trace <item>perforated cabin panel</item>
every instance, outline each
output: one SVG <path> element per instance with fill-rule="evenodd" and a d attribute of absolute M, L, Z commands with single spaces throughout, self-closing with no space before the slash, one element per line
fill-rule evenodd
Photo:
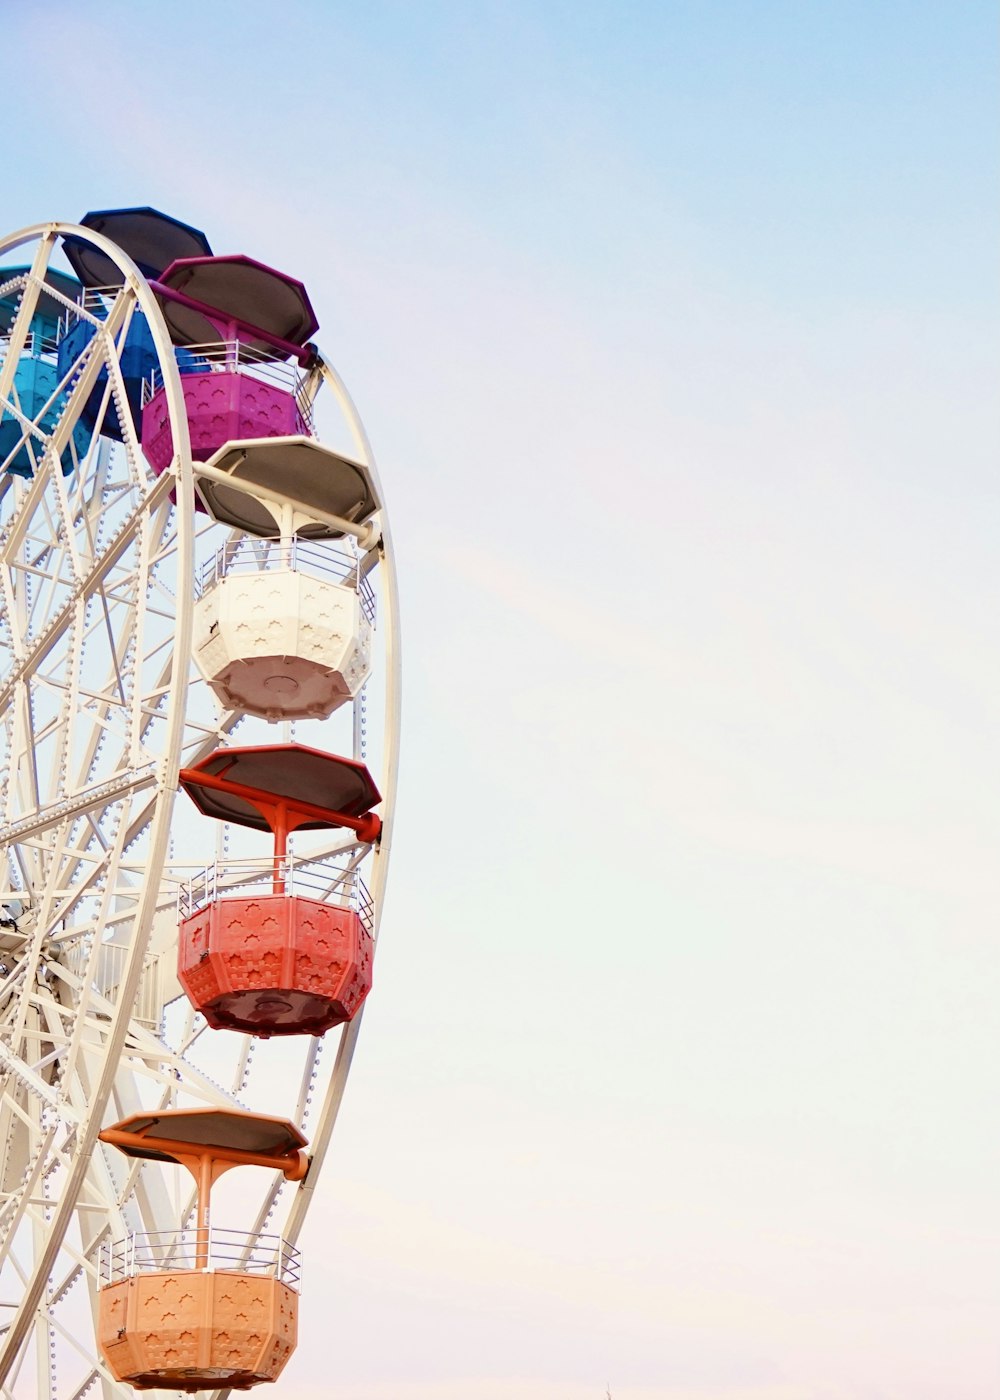
<path fill-rule="evenodd" d="M 238 370 L 184 372 L 181 379 L 190 436 L 192 457 L 205 462 L 228 441 L 294 435 L 305 432 L 305 425 L 293 394 Z M 172 462 L 173 443 L 165 390 L 161 388 L 150 399 L 142 410 L 142 448 L 155 473 L 159 474 Z"/>
<path fill-rule="evenodd" d="M 356 911 L 302 896 L 269 895 L 220 899 L 180 923 L 177 975 L 189 999 L 215 1029 L 233 1029 L 260 1035 L 319 1034 L 354 1017 L 372 986 L 372 940 Z"/>
<path fill-rule="evenodd" d="M 298 1297 L 293 1289 L 271 1277 L 227 1271 L 201 1272 L 187 1270 L 141 1274 L 101 1290 L 99 1297 L 98 1339 L 101 1352 L 115 1377 L 139 1390 L 164 1386 L 191 1392 L 225 1382 L 241 1387 L 276 1380 L 296 1345 Z"/>
<path fill-rule="evenodd" d="M 371 669 L 372 629 L 355 590 L 293 569 L 227 575 L 195 603 L 193 653 L 199 670 L 225 707 L 244 710 L 269 719 L 326 717 L 347 700 L 358 694 Z"/>

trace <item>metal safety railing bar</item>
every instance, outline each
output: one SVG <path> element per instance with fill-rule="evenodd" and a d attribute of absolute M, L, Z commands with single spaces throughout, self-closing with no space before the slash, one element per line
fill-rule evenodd
<path fill-rule="evenodd" d="M 75 310 L 67 309 L 60 315 L 58 325 L 60 339 L 72 329 L 78 321 L 85 320 L 89 323 L 105 320 L 115 300 L 121 291 L 121 287 L 85 288 L 78 296 Z"/>
<path fill-rule="evenodd" d="M 367 620 L 374 626 L 376 610 L 375 594 L 367 577 L 362 575 L 358 557 L 334 545 L 323 546 L 297 537 L 284 537 L 276 540 L 246 538 L 226 543 L 204 562 L 196 577 L 195 586 L 196 597 L 200 597 L 223 578 L 232 574 L 263 573 L 273 569 L 294 570 L 315 576 L 327 578 L 358 593 L 363 613 Z"/>
<path fill-rule="evenodd" d="M 291 855 L 271 860 L 255 858 L 217 862 L 200 870 L 180 884 L 178 892 L 179 918 L 185 919 L 221 899 L 269 895 L 278 885 L 285 896 L 299 895 L 320 900 L 332 906 L 357 913 L 367 931 L 372 931 L 374 908 L 372 898 L 357 869 L 338 865 L 334 859 L 301 860 Z"/>
<path fill-rule="evenodd" d="M 306 375 L 295 365 L 268 352 L 238 340 L 220 340 L 184 346 L 178 358 L 182 374 L 189 373 L 237 372 L 273 385 L 295 396 L 299 412 L 308 430 L 312 432 L 312 403 L 305 391 Z M 163 387 L 162 372 L 156 366 L 143 382 L 142 393 L 143 406 Z"/>
<path fill-rule="evenodd" d="M 110 305 L 121 292 L 121 286 L 98 287 L 84 288 L 78 300 L 83 309 L 102 318 L 106 315 Z"/>
<path fill-rule="evenodd" d="M 207 1264 L 201 1266 L 201 1271 L 227 1271 L 272 1276 L 291 1286 L 297 1285 L 300 1278 L 300 1254 L 297 1248 L 278 1234 L 255 1234 L 212 1226 L 207 1232 L 193 1228 L 181 1230 L 130 1234 L 122 1239 L 103 1241 L 99 1249 L 98 1270 L 100 1287 L 107 1287 L 143 1273 L 195 1270 L 200 1251 L 204 1258 L 207 1233 Z"/>
<path fill-rule="evenodd" d="M 30 329 L 26 336 L 22 353 L 34 356 L 47 355 L 56 355 L 58 347 L 58 336 L 46 334 Z M 10 335 L 0 335 L 0 363 L 6 358 L 10 344 Z"/>

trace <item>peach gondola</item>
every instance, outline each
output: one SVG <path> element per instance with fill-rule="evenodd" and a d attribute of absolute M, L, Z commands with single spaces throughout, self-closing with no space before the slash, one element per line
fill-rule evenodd
<path fill-rule="evenodd" d="M 100 1140 L 133 1158 L 178 1163 L 191 1172 L 197 1185 L 196 1228 L 162 1235 L 134 1234 L 104 1244 L 101 1251 L 98 1332 L 99 1347 L 114 1377 L 140 1390 L 163 1387 L 188 1392 L 225 1385 L 240 1389 L 277 1379 L 297 1342 L 299 1253 L 279 1236 L 215 1228 L 211 1220 L 211 1189 L 223 1172 L 245 1164 L 278 1170 L 290 1181 L 302 1181 L 308 1169 L 305 1138 L 290 1121 L 237 1109 L 195 1108 L 135 1114 L 100 1132 Z"/>

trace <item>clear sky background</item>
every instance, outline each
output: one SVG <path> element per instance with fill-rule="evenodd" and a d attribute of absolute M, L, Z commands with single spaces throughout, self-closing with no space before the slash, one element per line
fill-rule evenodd
<path fill-rule="evenodd" d="M 379 456 L 399 553 L 405 636 L 404 758 L 393 869 L 373 992 L 322 1198 L 309 1222 L 300 1348 L 278 1389 L 298 1400 L 580 1400 L 627 1400 L 997 1400 L 1000 1219 L 997 528 L 998 218 L 997 10 L 984 0 L 695 0 L 640 3 L 142 3 L 4 4 L 5 227 L 149 202 L 207 229 L 217 251 L 245 251 L 305 278 L 323 323 L 320 339 L 350 384 Z"/>

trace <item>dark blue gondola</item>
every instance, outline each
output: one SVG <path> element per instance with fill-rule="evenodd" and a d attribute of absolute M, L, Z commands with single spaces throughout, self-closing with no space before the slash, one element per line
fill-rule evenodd
<path fill-rule="evenodd" d="M 209 255 L 211 250 L 204 233 L 149 206 L 87 212 L 80 225 L 108 237 L 131 258 L 146 278 L 157 278 L 175 259 Z M 141 439 L 143 381 L 149 378 L 158 362 L 149 326 L 143 314 L 135 312 L 118 359 L 136 437 Z M 113 293 L 123 282 L 125 277 L 115 262 L 95 245 L 76 236 L 64 238 L 64 251 L 83 288 L 92 293 L 106 289 Z M 80 318 L 70 322 L 59 344 L 59 372 L 67 374 L 95 335 L 93 322 Z M 92 429 L 97 425 L 108 380 L 107 369 L 103 367 L 83 409 L 83 419 Z M 118 410 L 112 398 L 99 429 L 104 436 L 120 441 L 124 438 Z M 200 367 L 205 362 L 185 351 L 178 351 L 178 362 L 182 372 Z M 109 303 L 98 295 L 91 295 L 89 308 L 100 318 Z"/>

